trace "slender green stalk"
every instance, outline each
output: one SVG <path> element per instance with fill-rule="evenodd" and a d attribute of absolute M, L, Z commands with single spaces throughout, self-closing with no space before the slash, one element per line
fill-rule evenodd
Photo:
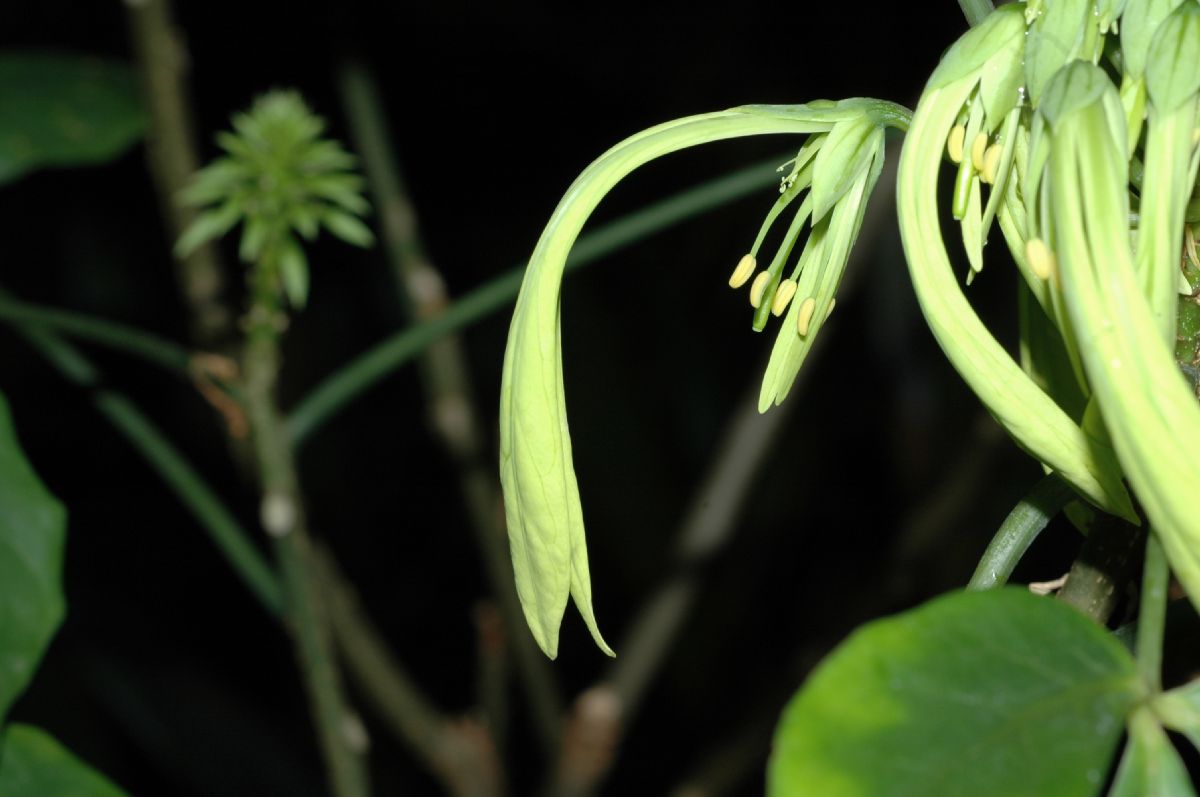
<path fill-rule="evenodd" d="M 1170 571 L 1162 544 L 1152 530 L 1147 536 L 1136 640 L 1136 655 L 1139 671 L 1144 681 L 1154 693 L 1161 691 L 1162 654 L 1167 598 L 1170 579 Z"/>
<path fill-rule="evenodd" d="M 263 526 L 273 540 L 275 552 L 283 578 L 288 626 L 294 638 L 296 655 L 310 703 L 310 709 L 333 793 L 338 797 L 367 797 L 369 789 L 362 745 L 356 745 L 347 730 L 355 721 L 348 709 L 339 667 L 335 657 L 330 619 L 319 585 L 306 525 L 291 442 L 274 398 L 280 366 L 278 310 L 266 272 L 261 263 L 255 301 L 247 318 L 252 319 L 243 356 L 246 406 L 262 493 L 261 513 Z"/>
<path fill-rule="evenodd" d="M 298 449 L 307 438 L 347 404 L 393 371 L 411 360 L 437 339 L 469 325 L 509 305 L 518 293 L 524 269 L 522 264 L 459 298 L 437 318 L 402 330 L 341 367 L 312 390 L 290 413 L 288 428 Z M 779 178 L 773 167 L 788 156 L 781 156 L 703 184 L 603 226 L 578 240 L 566 265 L 569 270 L 590 264 L 641 239 L 681 221 L 719 207 L 771 184 Z"/>
<path fill-rule="evenodd" d="M 275 616 L 283 613 L 282 587 L 272 568 L 250 539 L 249 535 L 187 461 L 146 416 L 125 396 L 110 390 L 100 389 L 93 396 L 96 407 L 146 460 L 185 506 L 189 509 L 242 581 L 268 612 Z M 23 336 L 69 381 L 83 387 L 93 387 L 99 382 L 98 371 L 73 346 L 50 332 L 31 326 L 22 330 Z"/>
<path fill-rule="evenodd" d="M 958 0 L 958 3 L 964 15 L 971 26 L 977 25 L 994 10 L 994 6 L 991 0 Z"/>
<path fill-rule="evenodd" d="M 191 381 L 190 355 L 185 347 L 132 326 L 93 317 L 71 311 L 41 306 L 17 300 L 5 292 L 0 291 L 0 320 L 22 327 L 30 326 L 62 333 L 130 354 L 177 373 Z"/>
<path fill-rule="evenodd" d="M 1006 518 L 988 546 L 967 586 L 967 590 L 985 590 L 1004 585 L 1020 560 L 1031 544 L 1050 521 L 1075 495 L 1074 490 L 1057 474 L 1053 473 L 1044 477 L 1014 508 Z"/>

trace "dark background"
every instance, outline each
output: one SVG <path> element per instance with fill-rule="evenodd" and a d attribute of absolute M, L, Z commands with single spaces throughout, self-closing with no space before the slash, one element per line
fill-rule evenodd
<path fill-rule="evenodd" d="M 176 4 L 191 56 L 191 88 L 206 158 L 216 153 L 211 136 L 265 89 L 294 86 L 348 140 L 334 74 L 347 57 L 365 62 L 378 80 L 428 252 L 458 295 L 523 261 L 562 192 L 591 159 L 628 134 L 667 119 L 751 102 L 778 103 L 868 95 L 912 105 L 939 54 L 966 25 L 954 4 L 739 3 L 704 12 L 688 6 L 512 5 L 342 3 L 325 7 L 218 1 Z M 605 793 L 665 794 L 726 741 L 769 722 L 818 656 L 859 623 L 964 583 L 992 530 L 1041 473 L 1004 439 L 941 358 L 916 309 L 893 222 L 885 220 L 840 299 L 825 342 L 726 550 L 706 569 L 704 595 L 632 727 Z M 33 465 L 72 512 L 65 576 L 70 615 L 13 719 L 40 724 L 136 795 L 318 795 L 318 759 L 287 639 L 237 582 L 196 524 L 121 437 L 9 330 L 0 327 L 0 380 Z M 566 385 L 589 536 L 598 617 L 612 642 L 669 567 L 673 535 L 734 404 L 761 374 L 772 337 L 752 334 L 745 298 L 724 285 L 774 197 L 772 189 L 660 234 L 569 279 L 564 298 Z M 475 642 L 469 613 L 487 591 L 450 464 L 427 429 L 415 370 L 407 367 L 368 393 L 315 437 L 300 460 L 314 530 L 334 548 L 396 651 L 438 704 L 456 714 L 474 708 Z M 107 166 L 35 173 L 0 191 L 4 236 L 0 283 L 23 298 L 133 323 L 182 341 L 187 332 L 141 146 Z M 311 250 L 313 298 L 288 335 L 282 401 L 286 408 L 342 362 L 399 328 L 403 319 L 382 256 L 324 239 Z M 255 518 L 254 489 L 232 468 L 217 419 L 193 391 L 140 362 L 96 350 L 108 384 L 130 395 L 167 431 L 247 524 Z M 3 45 L 132 58 L 121 4 L 47 1 L 8 10 Z M 775 140 L 716 144 L 648 166 L 616 190 L 597 215 L 601 221 L 799 144 Z M 466 331 L 475 395 L 493 429 L 508 310 Z M 437 794 L 420 764 L 372 725 L 377 794 Z M 592 683 L 606 665 L 569 608 L 557 671 L 568 696 Z M 1009 343 L 1015 327 L 1014 277 L 999 256 L 970 294 Z M 515 795 L 533 792 L 543 769 L 519 712 L 508 763 Z M 1075 539 L 1061 531 L 1047 536 L 1027 575 L 1050 579 L 1065 571 Z M 738 781 L 744 794 L 761 792 L 760 764 Z"/>

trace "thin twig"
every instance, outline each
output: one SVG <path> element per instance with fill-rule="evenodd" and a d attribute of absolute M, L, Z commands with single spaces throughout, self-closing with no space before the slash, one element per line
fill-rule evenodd
<path fill-rule="evenodd" d="M 507 635 L 514 648 L 517 670 L 530 705 L 538 737 L 546 755 L 557 751 L 562 708 L 554 673 L 527 633 L 517 595 L 500 511 L 501 498 L 493 461 L 484 457 L 480 415 L 471 396 L 467 366 L 460 338 L 448 335 L 423 350 L 419 364 L 433 432 L 457 467 L 460 489 L 493 590 L 508 628 L 523 631 Z M 419 234 L 418 217 L 389 144 L 391 140 L 372 78 L 360 64 L 350 64 L 340 69 L 339 80 L 353 138 L 381 219 L 382 236 L 401 302 L 412 321 L 427 321 L 441 316 L 449 302 L 443 277 L 425 253 Z"/>
<path fill-rule="evenodd" d="M 179 201 L 179 194 L 198 167 L 199 160 L 185 86 L 187 55 L 182 36 L 172 19 L 168 0 L 126 0 L 127 16 L 149 118 L 147 134 L 147 161 L 161 207 L 161 215 L 168 241 L 174 242 L 195 219 L 196 211 Z M 214 347 L 229 341 L 233 331 L 232 315 L 221 301 L 223 269 L 215 247 L 205 244 L 184 259 L 175 259 L 177 280 L 188 308 L 193 338 L 203 347 Z"/>
<path fill-rule="evenodd" d="M 517 296 L 525 266 L 521 264 L 458 298 L 437 317 L 394 334 L 343 365 L 317 385 L 294 407 L 289 416 L 289 428 L 297 448 L 346 405 L 399 367 L 417 356 L 434 341 L 480 320 L 510 304 Z M 686 219 L 717 208 L 776 182 L 779 177 L 774 167 L 790 155 L 781 156 L 707 182 L 619 219 L 581 237 L 573 248 L 567 263 L 567 270 L 583 267 L 646 237 Z"/>

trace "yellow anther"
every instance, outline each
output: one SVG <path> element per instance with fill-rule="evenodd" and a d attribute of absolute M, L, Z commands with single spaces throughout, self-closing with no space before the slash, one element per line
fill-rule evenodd
<path fill-rule="evenodd" d="M 754 308 L 758 308 L 762 302 L 764 294 L 770 282 L 771 277 L 769 272 L 764 270 L 756 276 L 750 290 L 750 303 Z"/>
<path fill-rule="evenodd" d="M 976 136 L 971 146 L 971 158 L 972 164 L 976 172 L 983 172 L 984 166 L 984 158 L 986 150 L 988 146 L 988 137 L 986 133 L 980 132 Z"/>
<path fill-rule="evenodd" d="M 836 305 L 836 298 L 831 298 L 830 303 L 828 306 L 826 313 L 826 320 L 830 317 Z"/>
<path fill-rule="evenodd" d="M 800 306 L 797 317 L 797 331 L 802 336 L 807 336 L 812 318 L 815 308 L 815 298 L 809 297 L 804 300 Z"/>
<path fill-rule="evenodd" d="M 950 132 L 947 141 L 947 153 L 952 162 L 959 163 L 962 161 L 964 146 L 965 134 L 965 127 L 962 125 L 955 125 Z"/>
<path fill-rule="evenodd" d="M 1043 240 L 1034 237 L 1026 242 L 1026 259 L 1031 270 L 1039 279 L 1048 280 L 1057 269 L 1056 257 Z"/>
<path fill-rule="evenodd" d="M 772 305 L 771 311 L 773 315 L 777 317 L 781 315 L 788 306 L 796 292 L 797 284 L 794 280 L 788 279 L 781 282 L 776 292 Z"/>
<path fill-rule="evenodd" d="M 998 144 L 993 144 L 987 148 L 983 158 L 983 168 L 981 171 L 981 178 L 985 183 L 994 184 L 996 180 L 999 164 L 1002 153 L 1002 147 Z"/>
<path fill-rule="evenodd" d="M 756 259 L 752 254 L 747 254 L 740 259 L 732 274 L 729 279 L 728 283 L 731 288 L 739 288 L 747 282 L 754 271 L 756 267 Z"/>

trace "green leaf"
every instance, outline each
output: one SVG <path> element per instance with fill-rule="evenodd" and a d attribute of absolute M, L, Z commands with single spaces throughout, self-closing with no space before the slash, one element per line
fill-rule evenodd
<path fill-rule="evenodd" d="M 283 245 L 280 256 L 280 277 L 289 302 L 294 308 L 299 309 L 305 307 L 309 288 L 309 269 L 307 259 L 301 247 L 289 236 Z"/>
<path fill-rule="evenodd" d="M 869 624 L 856 632 L 824 661 L 789 704 L 778 727 L 768 771 L 768 796 L 885 797 L 892 795 L 970 795 L 974 797 L 1041 795 L 1092 797 L 1100 787 L 1127 714 L 1142 694 L 1132 657 L 1113 636 L 1072 608 L 1017 587 L 948 595 L 900 615 Z"/>
<path fill-rule="evenodd" d="M 31 171 L 45 166 L 73 166 L 101 162 L 115 157 L 143 136 L 145 121 L 141 110 L 136 79 L 131 68 L 121 63 L 77 55 L 42 52 L 12 52 L 0 54 L 0 152 L 0 185 Z"/>
<path fill-rule="evenodd" d="M 81 761 L 44 731 L 27 725 L 12 724 L 6 731 L 0 751 L 0 794 L 4 797 L 126 797 L 126 793 Z"/>
<path fill-rule="evenodd" d="M 1151 101 L 1159 113 L 1169 113 L 1200 91 L 1200 5 L 1190 1 L 1176 9 L 1160 26 L 1153 39 L 1146 67 L 1146 82 Z"/>
<path fill-rule="evenodd" d="M 239 205 L 231 201 L 219 208 L 201 213 L 181 235 L 174 248 L 175 254 L 180 257 L 185 257 L 202 245 L 223 235 L 231 229 L 243 216 Z"/>
<path fill-rule="evenodd" d="M 65 603 L 61 587 L 61 574 L 67 515 L 65 509 L 45 488 L 24 457 L 16 437 L 7 404 L 0 394 L 0 722 L 5 716 L 13 701 L 26 687 L 65 613 Z"/>
<path fill-rule="evenodd" d="M 869 165 L 875 150 L 873 132 L 878 129 L 873 119 L 867 116 L 860 116 L 836 123 L 817 153 L 813 170 L 811 193 L 813 202 L 812 225 L 819 223 Z"/>
<path fill-rule="evenodd" d="M 1196 797 L 1187 770 L 1168 737 L 1151 712 L 1143 708 L 1135 712 L 1131 719 L 1129 728 L 1130 740 L 1123 755 L 1114 784 L 1107 797 Z"/>
<path fill-rule="evenodd" d="M 364 248 L 370 247 L 374 242 L 374 236 L 368 227 L 357 218 L 347 213 L 335 210 L 328 210 L 322 218 L 322 223 L 332 234 L 350 244 Z"/>
<path fill-rule="evenodd" d="M 1121 19 L 1120 30 L 1121 47 L 1125 73 L 1132 78 L 1141 77 L 1146 67 L 1153 37 L 1162 23 L 1184 0 L 1129 0 Z"/>

